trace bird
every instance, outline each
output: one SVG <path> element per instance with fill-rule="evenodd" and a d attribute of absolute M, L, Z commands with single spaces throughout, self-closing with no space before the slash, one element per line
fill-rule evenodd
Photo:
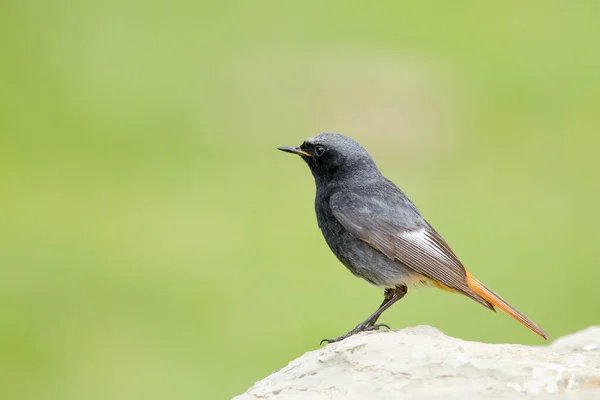
<path fill-rule="evenodd" d="M 321 133 L 305 140 L 299 147 L 278 147 L 281 151 L 298 155 L 307 164 L 314 178 L 316 187 L 315 208 L 318 225 L 328 246 L 338 259 L 350 272 L 384 291 L 384 299 L 378 309 L 346 334 L 330 339 L 323 339 L 321 343 L 333 343 L 363 331 L 374 331 L 389 325 L 376 323 L 382 313 L 407 294 L 409 288 L 435 288 L 464 295 L 492 311 L 501 310 L 544 339 L 549 339 L 548 334 L 530 319 L 470 274 L 444 239 L 423 217 L 413 202 L 390 180 L 383 176 L 370 154 L 359 143 L 348 137 L 335 133 Z"/>

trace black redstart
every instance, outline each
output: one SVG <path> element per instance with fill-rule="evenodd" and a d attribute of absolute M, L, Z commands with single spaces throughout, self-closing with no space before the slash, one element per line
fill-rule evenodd
<path fill-rule="evenodd" d="M 532 321 L 468 273 L 460 261 L 445 241 L 421 215 L 412 201 L 392 182 L 382 175 L 369 153 L 354 140 L 339 134 L 323 133 L 306 140 L 298 147 L 280 147 L 279 150 L 299 155 L 309 166 L 316 183 L 315 207 L 319 226 L 329 247 L 341 262 L 355 275 L 385 290 L 384 301 L 376 311 L 348 333 L 334 339 L 324 339 L 325 342 L 335 342 L 362 331 L 377 330 L 385 324 L 375 324 L 382 313 L 407 293 L 408 287 L 433 287 L 465 295 L 493 311 L 498 308 L 543 338 L 548 340 L 548 335 Z"/>

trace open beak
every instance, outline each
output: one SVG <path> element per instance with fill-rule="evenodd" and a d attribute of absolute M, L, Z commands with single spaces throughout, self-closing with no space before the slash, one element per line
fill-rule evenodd
<path fill-rule="evenodd" d="M 312 157 L 312 155 L 300 149 L 300 147 L 279 147 L 278 150 L 279 150 L 290 153 L 308 157 Z"/>

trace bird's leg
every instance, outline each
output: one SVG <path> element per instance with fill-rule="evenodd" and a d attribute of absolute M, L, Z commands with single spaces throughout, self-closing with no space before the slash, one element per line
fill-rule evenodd
<path fill-rule="evenodd" d="M 388 288 L 384 290 L 384 299 L 378 310 L 385 306 L 393 297 L 396 289 Z M 374 326 L 381 313 L 375 313 L 373 318 L 372 318 L 367 322 L 366 327 L 369 327 Z M 387 328 L 387 325 L 383 325 L 386 326 Z"/>
<path fill-rule="evenodd" d="M 329 343 L 337 342 L 360 332 L 365 331 L 377 330 L 383 326 L 388 327 L 386 324 L 375 324 L 380 315 L 397 301 L 401 299 L 407 292 L 407 287 L 403 285 L 392 289 L 386 289 L 384 296 L 384 301 L 378 309 L 364 321 L 359 324 L 352 330 L 346 334 L 333 339 L 323 339 L 320 344 L 324 342 Z"/>

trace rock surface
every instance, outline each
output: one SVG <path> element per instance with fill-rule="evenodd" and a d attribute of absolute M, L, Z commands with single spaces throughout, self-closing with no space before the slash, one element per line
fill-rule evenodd
<path fill-rule="evenodd" d="M 465 341 L 447 336 L 432 327 L 421 326 L 397 331 L 387 331 L 363 333 L 305 354 L 282 369 L 258 382 L 235 400 L 274 399 L 465 399 L 519 399 L 523 398 L 560 399 L 600 399 L 600 326 L 590 328 L 557 340 L 547 347 L 535 347 L 511 344 L 488 344 Z"/>

